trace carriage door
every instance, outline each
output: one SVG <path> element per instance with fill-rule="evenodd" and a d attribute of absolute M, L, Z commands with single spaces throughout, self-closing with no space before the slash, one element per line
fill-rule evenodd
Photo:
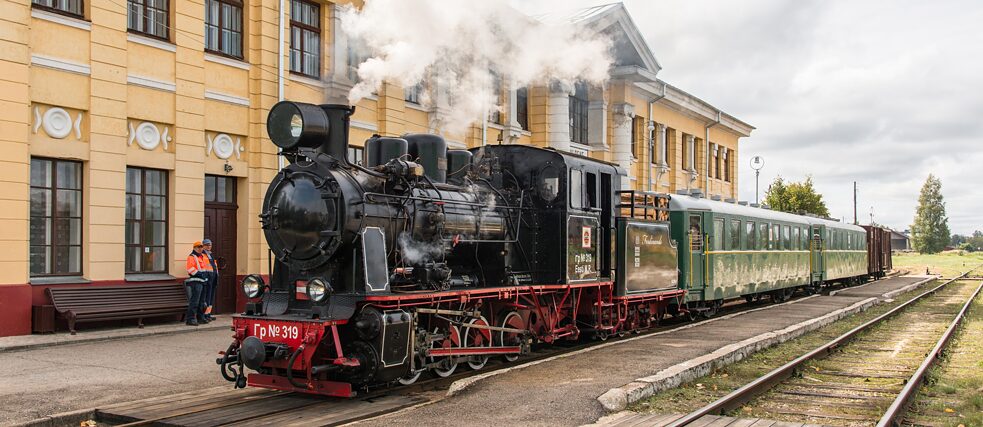
<path fill-rule="evenodd" d="M 823 253 L 824 249 L 824 242 L 822 237 L 824 233 L 823 227 L 819 226 L 810 226 L 810 259 L 811 279 L 812 283 L 822 282 L 824 279 L 825 266 Z"/>
<path fill-rule="evenodd" d="M 706 224 L 705 217 L 710 215 L 707 213 L 690 213 L 688 220 L 688 236 L 690 252 L 690 263 L 689 280 L 688 282 L 690 291 L 702 291 L 705 286 L 705 276 L 706 236 Z"/>

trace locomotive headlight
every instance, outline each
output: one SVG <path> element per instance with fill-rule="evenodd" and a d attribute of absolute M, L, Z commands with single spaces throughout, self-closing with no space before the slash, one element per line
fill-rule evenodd
<path fill-rule="evenodd" d="M 265 283 L 261 277 L 257 275 L 249 275 L 242 279 L 241 285 L 244 293 L 248 298 L 257 298 L 261 296 L 265 288 Z"/>
<path fill-rule="evenodd" d="M 319 106 L 312 104 L 283 101 L 274 105 L 269 112 L 267 123 L 267 130 L 270 138 L 273 143 L 284 150 L 292 150 L 300 147 L 315 148 L 319 146 L 327 139 L 330 126 L 328 117 L 324 110 Z"/>
<path fill-rule="evenodd" d="M 331 291 L 330 287 L 324 279 L 318 278 L 310 280 L 307 284 L 307 294 L 310 299 L 315 302 L 323 302 Z"/>

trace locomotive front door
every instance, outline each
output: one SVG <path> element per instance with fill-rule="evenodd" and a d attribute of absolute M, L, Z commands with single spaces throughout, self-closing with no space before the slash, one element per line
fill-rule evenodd
<path fill-rule="evenodd" d="M 821 226 L 812 226 L 810 229 L 810 261 L 811 279 L 812 283 L 818 283 L 824 280 L 825 265 L 823 253 L 824 249 L 824 243 L 823 239 L 824 231 Z"/>
<path fill-rule="evenodd" d="M 704 290 L 706 279 L 705 275 L 706 267 L 706 233 L 705 220 L 704 216 L 708 216 L 708 213 L 694 213 L 689 215 L 688 224 L 688 231 L 687 235 L 689 243 L 689 275 L 688 286 L 691 293 L 695 294 Z"/>
<path fill-rule="evenodd" d="M 212 252 L 218 266 L 219 278 L 215 296 L 215 310 L 219 313 L 228 313 L 236 311 L 237 295 L 236 265 L 237 251 L 237 228 L 236 177 L 230 177 L 206 175 L 205 203 L 204 216 L 204 237 L 213 241 L 213 247 Z"/>

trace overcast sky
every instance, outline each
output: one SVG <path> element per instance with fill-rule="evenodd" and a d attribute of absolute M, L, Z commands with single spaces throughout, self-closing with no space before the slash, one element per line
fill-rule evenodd
<path fill-rule="evenodd" d="M 761 175 L 761 193 L 777 175 L 796 182 L 810 174 L 834 217 L 853 221 L 852 182 L 859 182 L 858 215 L 862 224 L 869 223 L 872 208 L 875 221 L 904 231 L 912 223 L 919 190 L 930 172 L 941 178 L 952 233 L 967 234 L 983 226 L 983 67 L 983 1 L 952 1 L 745 0 L 737 1 L 680 0 L 626 0 L 627 7 L 663 68 L 658 77 L 707 101 L 758 128 L 740 145 L 740 199 L 754 200 L 754 174 L 747 162 L 756 154 L 766 159 Z M 575 0 L 562 2 L 565 8 L 609 3 L 604 1 Z M 557 2 L 520 6 L 529 13 L 540 13 Z"/>

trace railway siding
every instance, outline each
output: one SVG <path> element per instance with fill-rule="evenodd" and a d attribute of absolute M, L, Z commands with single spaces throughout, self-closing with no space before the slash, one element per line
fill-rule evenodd
<path fill-rule="evenodd" d="M 643 425 L 727 425 L 895 425 L 901 421 L 910 398 L 922 382 L 937 383 L 940 378 L 949 378 L 949 383 L 933 390 L 922 390 L 914 411 L 904 418 L 904 424 L 927 425 L 974 423 L 983 413 L 983 399 L 979 398 L 983 377 L 976 375 L 946 377 L 938 376 L 948 365 L 935 369 L 934 376 L 923 376 L 935 360 L 950 350 L 963 357 L 951 367 L 964 370 L 982 367 L 979 356 L 983 351 L 978 338 L 979 295 L 983 282 L 954 278 L 923 293 L 902 295 L 898 301 L 806 337 L 758 354 L 751 359 L 661 394 L 634 407 L 639 413 L 628 411 L 605 417 L 597 424 L 610 426 Z M 962 331 L 964 348 L 949 349 L 946 345 L 953 331 Z M 645 414 L 647 407 L 664 413 L 667 406 L 677 410 L 696 410 L 688 414 Z M 955 403 L 956 393 L 965 397 Z M 933 406 L 942 408 L 934 412 L 929 408 Z M 724 414 L 742 418 L 718 417 Z"/>

